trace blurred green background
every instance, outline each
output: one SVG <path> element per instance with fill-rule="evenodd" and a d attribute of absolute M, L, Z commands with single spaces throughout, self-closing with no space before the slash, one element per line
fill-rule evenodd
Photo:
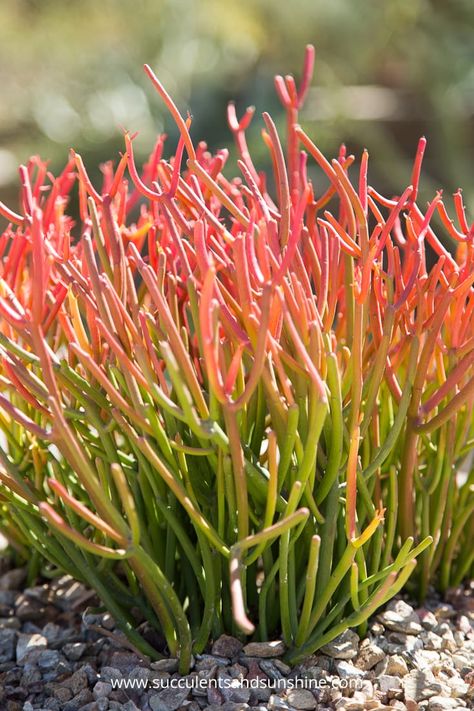
<path fill-rule="evenodd" d="M 176 138 L 166 111 L 142 71 L 143 62 L 149 62 L 184 112 L 189 109 L 193 115 L 193 136 L 216 148 L 231 144 L 224 111 L 228 100 L 235 97 L 239 114 L 248 104 L 256 104 L 257 116 L 248 134 L 259 167 L 268 159 L 260 139 L 261 111 L 268 110 L 282 123 L 281 109 L 275 97 L 272 78 L 275 73 L 299 73 L 305 44 L 312 41 L 317 51 L 316 74 L 302 123 L 325 153 L 334 154 L 343 140 L 352 153 L 366 146 L 371 154 L 370 181 L 382 190 L 395 193 L 407 183 L 418 137 L 424 133 L 429 139 L 422 189 L 427 200 L 439 186 L 451 192 L 462 186 L 467 204 L 474 206 L 474 178 L 472 169 L 474 113 L 474 0 L 182 0 L 0 0 L 0 197 L 14 207 L 17 203 L 17 165 L 34 153 L 50 159 L 52 170 L 60 170 L 71 146 L 81 152 L 89 168 L 117 155 L 123 144 L 121 126 L 140 131 L 135 150 L 144 157 L 152 145 L 156 131 L 170 131 L 170 151 Z"/>

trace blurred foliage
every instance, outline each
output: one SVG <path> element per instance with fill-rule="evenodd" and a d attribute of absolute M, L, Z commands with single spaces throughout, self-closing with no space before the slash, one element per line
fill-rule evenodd
<path fill-rule="evenodd" d="M 10 203 L 16 199 L 16 166 L 34 152 L 50 158 L 53 171 L 66 161 L 67 147 L 74 146 L 91 166 L 117 155 L 123 145 L 121 126 L 140 131 L 136 150 L 144 155 L 156 133 L 172 125 L 142 71 L 143 62 L 149 62 L 182 109 L 194 113 L 193 137 L 205 139 L 212 147 L 230 144 L 225 115 L 226 102 L 235 97 L 239 111 L 254 103 L 258 113 L 269 109 L 281 123 L 282 113 L 273 91 L 273 73 L 299 73 L 305 43 L 312 42 L 317 50 L 315 90 L 308 103 L 304 125 L 324 151 L 334 153 L 343 139 L 354 152 L 366 145 L 372 155 L 370 179 L 389 191 L 407 178 L 419 135 L 428 136 L 426 196 L 439 186 L 452 192 L 462 184 L 467 205 L 474 203 L 474 182 L 471 167 L 474 103 L 474 3 L 470 0 L 291 0 L 118 0 L 1 0 L 0 13 L 0 197 Z M 261 120 L 257 117 L 249 133 L 252 151 L 264 162 L 267 158 L 259 136 Z"/>

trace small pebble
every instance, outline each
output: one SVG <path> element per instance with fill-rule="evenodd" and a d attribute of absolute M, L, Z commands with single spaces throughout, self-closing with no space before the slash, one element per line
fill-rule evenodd
<path fill-rule="evenodd" d="M 239 654 L 243 647 L 243 643 L 234 637 L 226 635 L 222 635 L 212 644 L 212 654 L 229 658 L 234 658 Z"/>
<path fill-rule="evenodd" d="M 365 672 L 347 661 L 343 660 L 336 662 L 335 667 L 341 679 L 360 679 L 365 676 Z"/>
<path fill-rule="evenodd" d="M 408 673 L 408 668 L 407 664 L 405 660 L 402 656 L 398 655 L 388 656 L 385 672 L 389 675 L 403 677 Z"/>
<path fill-rule="evenodd" d="M 71 661 L 78 661 L 83 655 L 87 648 L 87 643 L 75 642 L 77 643 L 69 643 L 64 645 L 62 649 L 63 654 Z"/>
<path fill-rule="evenodd" d="M 379 687 L 382 692 L 385 693 L 389 692 L 391 690 L 397 690 L 401 688 L 401 682 L 400 678 L 396 676 L 386 675 L 381 675 L 377 681 Z"/>
<path fill-rule="evenodd" d="M 17 662 L 21 661 L 30 653 L 34 651 L 39 651 L 47 647 L 47 639 L 43 636 L 39 634 L 25 634 L 19 633 L 16 648 L 16 656 Z"/>
<path fill-rule="evenodd" d="M 95 685 L 93 689 L 93 693 L 94 699 L 107 698 L 110 694 L 112 690 L 112 686 L 109 682 L 98 681 Z"/>
<path fill-rule="evenodd" d="M 418 634 L 422 631 L 422 627 L 420 623 L 420 618 L 413 608 L 402 600 L 391 600 L 388 604 L 386 609 L 378 615 L 378 619 L 385 628 L 405 634 Z"/>
<path fill-rule="evenodd" d="M 418 701 L 422 701 L 438 694 L 442 691 L 442 687 L 440 683 L 436 681 L 434 675 L 428 670 L 423 671 L 417 670 L 412 670 L 402 679 L 402 684 L 406 697 L 418 702 Z"/>
<path fill-rule="evenodd" d="M 15 654 L 15 650 L 17 635 L 13 629 L 8 628 L 6 629 L 0 629 L 0 664 L 13 660 Z"/>
<path fill-rule="evenodd" d="M 190 689 L 165 689 L 157 694 L 151 695 L 148 701 L 151 711 L 176 711 L 184 702 L 188 697 L 190 693 Z"/>
<path fill-rule="evenodd" d="M 331 642 L 322 647 L 321 651 L 325 654 L 336 659 L 352 659 L 358 655 L 359 638 L 357 634 L 348 628 Z"/>
<path fill-rule="evenodd" d="M 39 669 L 45 671 L 50 670 L 56 667 L 59 663 L 61 658 L 59 652 L 56 650 L 48 650 L 43 651 L 39 654 L 36 662 Z"/>
<path fill-rule="evenodd" d="M 315 709 L 317 705 L 316 700 L 311 691 L 304 689 L 295 689 L 288 692 L 287 696 L 287 700 L 290 705 L 294 708 L 304 710 L 310 710 Z"/>
<path fill-rule="evenodd" d="M 166 672 L 171 673 L 177 672 L 179 664 L 178 660 L 174 658 L 167 658 L 156 661 L 150 664 L 151 669 L 158 671 Z"/>
<path fill-rule="evenodd" d="M 438 625 L 438 621 L 434 614 L 430 611 L 425 610 L 421 610 L 419 614 L 420 620 L 422 625 L 424 629 L 431 631 L 435 629 Z"/>
<path fill-rule="evenodd" d="M 285 676 L 287 676 L 291 671 L 291 667 L 283 662 L 283 661 L 279 659 L 275 659 L 273 662 L 274 666 Z"/>
<path fill-rule="evenodd" d="M 245 655 L 250 657 L 269 658 L 281 656 L 286 650 L 285 644 L 281 641 L 275 641 L 271 642 L 252 642 L 248 644 L 243 648 L 243 652 Z"/>
<path fill-rule="evenodd" d="M 371 669 L 374 667 L 385 658 L 385 652 L 378 646 L 369 639 L 364 639 L 360 645 L 359 652 L 356 663 L 359 668 L 366 671 Z"/>

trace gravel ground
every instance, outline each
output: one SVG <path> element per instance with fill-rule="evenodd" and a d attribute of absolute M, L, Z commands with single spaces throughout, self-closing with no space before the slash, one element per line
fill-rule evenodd
<path fill-rule="evenodd" d="M 439 711 L 474 708 L 474 583 L 449 592 L 444 601 L 433 595 L 422 609 L 416 609 L 399 597 L 371 621 L 367 637 L 361 642 L 356 633 L 349 630 L 296 668 L 290 669 L 280 658 L 285 649 L 283 643 L 250 643 L 245 646 L 235 638 L 224 636 L 215 641 L 208 654 L 196 656 L 191 673 L 186 677 L 178 676 L 176 659 L 165 659 L 151 663 L 133 651 L 108 614 L 93 614 L 89 607 L 98 604 L 92 592 L 67 577 L 36 587 L 24 588 L 25 571 L 16 569 L 0 575 L 0 711 L 201 711 L 237 711 L 248 708 L 284 710 L 339 709 L 349 711 L 387 709 Z"/>

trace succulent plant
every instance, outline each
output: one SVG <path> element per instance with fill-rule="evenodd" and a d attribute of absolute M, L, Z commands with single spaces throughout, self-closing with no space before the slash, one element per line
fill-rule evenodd
<path fill-rule="evenodd" d="M 311 80 L 315 50 L 308 46 L 300 85 L 290 76 L 274 81 L 287 115 L 286 155 L 272 117 L 265 113 L 262 136 L 275 167 L 272 177 L 257 172 L 244 139 L 254 109 L 238 118 L 232 104 L 227 117 L 238 151 L 240 177 L 226 178 L 227 150 L 211 155 L 203 143 L 193 144 L 190 118 L 184 118 L 150 68 L 145 69 L 180 130 L 175 155 L 164 159 L 165 137 L 160 135 L 144 168 L 136 167 L 131 133 L 125 133 L 125 151 L 116 167 L 105 163 L 101 188 L 94 187 L 79 155 L 73 152 L 62 174 L 55 178 L 37 157 L 21 168 L 21 212 L 0 205 L 0 213 L 10 222 L 0 239 L 0 482 L 2 526 L 15 547 L 36 551 L 46 575 L 66 571 L 94 588 L 132 642 L 143 654 L 159 655 L 142 633 L 144 622 L 162 632 L 169 653 L 180 656 L 180 671 L 188 670 L 191 655 L 223 631 L 266 639 L 282 635 L 293 663 L 350 627 L 363 628 L 368 617 L 405 585 L 415 567 L 421 597 L 432 580 L 443 588 L 464 579 L 473 569 L 473 472 L 457 473 L 473 446 L 474 350 L 474 230 L 467 224 L 461 191 L 454 195 L 455 225 L 438 193 L 426 208 L 416 204 L 425 139 L 420 139 L 409 186 L 399 196 L 387 198 L 368 185 L 368 153 L 364 151 L 353 183 L 354 159 L 342 146 L 337 159 L 327 161 L 297 119 Z M 72 219 L 66 209 L 75 189 L 79 196 L 79 219 Z M 328 182 L 321 195 L 314 188 L 315 170 Z M 431 221 L 438 215 L 446 233 L 441 239 Z"/>

